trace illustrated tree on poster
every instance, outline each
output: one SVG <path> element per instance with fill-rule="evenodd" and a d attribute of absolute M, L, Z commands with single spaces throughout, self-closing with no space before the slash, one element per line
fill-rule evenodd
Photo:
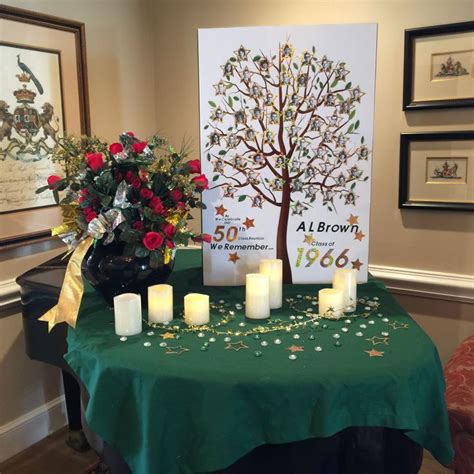
<path fill-rule="evenodd" d="M 242 44 L 222 67 L 222 78 L 214 85 L 216 100 L 209 101 L 212 111 L 205 128 L 209 130 L 206 156 L 213 166 L 212 188 L 221 188 L 225 199 L 250 200 L 252 207 L 261 208 L 269 204 L 280 208 L 276 242 L 276 254 L 283 262 L 284 282 L 292 282 L 291 268 L 287 246 L 287 231 L 290 214 L 301 216 L 319 200 L 329 211 L 337 212 L 338 206 L 355 206 L 357 199 L 357 183 L 369 180 L 358 162 L 368 160 L 370 152 L 361 136 L 356 147 L 350 147 L 350 137 L 358 135 L 360 122 L 356 117 L 356 109 L 364 94 L 358 85 L 354 87 L 348 78 L 350 73 L 345 62 L 330 60 L 327 56 L 317 57 L 315 46 L 297 55 L 293 46 L 289 42 L 279 45 L 278 54 L 266 56 L 261 52 L 254 54 Z"/>

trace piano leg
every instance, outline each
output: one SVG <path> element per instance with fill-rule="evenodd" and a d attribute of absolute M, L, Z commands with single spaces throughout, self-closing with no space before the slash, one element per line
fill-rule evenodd
<path fill-rule="evenodd" d="M 63 369 L 62 372 L 63 383 L 68 421 L 70 433 L 66 442 L 70 447 L 76 451 L 81 452 L 88 450 L 90 447 L 86 439 L 82 430 L 80 394 L 80 386 L 74 377 L 67 371 Z"/>

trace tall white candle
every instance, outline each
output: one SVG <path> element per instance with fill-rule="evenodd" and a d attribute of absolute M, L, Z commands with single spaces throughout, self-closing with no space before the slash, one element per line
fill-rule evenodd
<path fill-rule="evenodd" d="M 319 290 L 318 294 L 319 308 L 319 314 L 329 319 L 336 319 L 340 318 L 343 314 L 344 304 L 344 295 L 343 291 L 339 289 L 326 288 Z"/>
<path fill-rule="evenodd" d="M 115 331 L 118 336 L 130 336 L 138 334 L 142 332 L 142 319 L 141 298 L 139 294 L 129 293 L 125 293 L 114 297 L 114 309 Z"/>
<path fill-rule="evenodd" d="M 333 288 L 342 290 L 344 294 L 344 312 L 351 312 L 355 311 L 357 303 L 357 277 L 358 271 L 355 269 L 336 269 L 333 276 Z"/>
<path fill-rule="evenodd" d="M 173 286 L 166 284 L 159 284 L 148 287 L 148 318 L 149 322 L 160 323 L 164 323 L 172 321 L 173 317 Z"/>
<path fill-rule="evenodd" d="M 184 316 L 185 322 L 189 325 L 201 325 L 209 323 L 210 317 L 209 300 L 209 296 L 204 294 L 194 293 L 190 293 L 184 297 Z"/>
<path fill-rule="evenodd" d="M 269 277 L 259 273 L 246 274 L 246 317 L 252 319 L 264 319 L 270 317 Z"/>
<path fill-rule="evenodd" d="M 282 260 L 280 259 L 260 259 L 259 269 L 260 273 L 268 276 L 269 280 L 269 288 L 270 308 L 273 309 L 282 308 L 282 281 L 283 277 Z"/>

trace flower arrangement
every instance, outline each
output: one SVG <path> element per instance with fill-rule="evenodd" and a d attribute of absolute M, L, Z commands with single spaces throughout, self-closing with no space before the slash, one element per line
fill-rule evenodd
<path fill-rule="evenodd" d="M 122 256 L 149 257 L 150 267 L 157 268 L 165 262 L 176 245 L 187 245 L 189 240 L 210 242 L 211 238 L 208 234 L 195 234 L 187 228 L 191 208 L 203 208 L 199 194 L 208 187 L 207 177 L 201 173 L 199 159 L 186 161 L 187 153 L 184 147 L 178 151 L 162 138 L 156 135 L 145 141 L 139 140 L 131 131 L 120 135 L 119 142 L 108 144 L 96 137 L 77 137 L 68 136 L 60 137 L 50 159 L 62 165 L 65 176 L 49 176 L 46 186 L 39 188 L 37 192 L 52 191 L 56 201 L 61 207 L 63 215 L 63 224 L 53 230 L 53 235 L 57 235 L 74 248 L 85 238 L 92 237 L 95 245 L 107 246 L 113 242 L 119 242 Z"/>

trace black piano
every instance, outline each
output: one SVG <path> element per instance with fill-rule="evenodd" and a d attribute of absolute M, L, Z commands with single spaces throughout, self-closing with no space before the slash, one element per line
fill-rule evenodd
<path fill-rule="evenodd" d="M 384 474 L 417 474 L 421 466 L 423 451 L 421 447 L 403 435 L 401 431 L 379 427 L 351 427 L 328 438 L 320 438 L 279 445 L 266 445 L 256 448 L 232 465 L 223 470 L 218 474 Z M 37 319 L 57 303 L 64 276 L 67 262 L 59 256 L 21 275 L 16 279 L 21 288 L 23 323 L 27 355 L 32 359 L 58 367 L 62 372 L 70 435 L 67 442 L 71 448 L 80 451 L 92 447 L 102 460 L 95 473 L 108 472 L 112 474 L 130 474 L 130 470 L 121 456 L 90 430 L 82 416 L 82 407 L 86 405 L 88 397 L 86 390 L 64 360 L 63 356 L 67 350 L 66 338 L 68 329 L 67 324 L 58 324 L 48 334 L 48 324 Z"/>

